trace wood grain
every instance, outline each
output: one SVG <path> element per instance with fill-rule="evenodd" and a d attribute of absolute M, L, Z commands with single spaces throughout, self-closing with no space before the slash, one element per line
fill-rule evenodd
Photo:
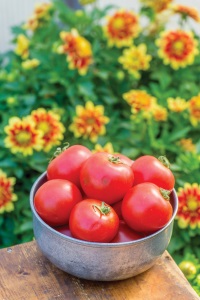
<path fill-rule="evenodd" d="M 49 262 L 42 254 L 38 248 L 36 242 L 31 242 L 0 250 L 0 300 L 108 300 L 175 300 L 195 300 L 200 299 L 188 282 L 167 251 L 163 255 L 151 269 L 135 277 L 125 280 L 114 282 L 98 282 L 83 280 L 72 276 L 60 270 Z"/>

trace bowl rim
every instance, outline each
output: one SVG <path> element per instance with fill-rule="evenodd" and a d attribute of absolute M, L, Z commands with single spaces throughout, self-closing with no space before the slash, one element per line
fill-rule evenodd
<path fill-rule="evenodd" d="M 30 193 L 30 204 L 32 212 L 42 225 L 52 232 L 52 233 L 57 235 L 62 238 L 62 239 L 67 240 L 73 243 L 80 244 L 84 246 L 103 247 L 113 247 L 115 248 L 123 246 L 129 246 L 135 244 L 143 243 L 148 240 L 152 239 L 160 234 L 168 228 L 174 220 L 176 216 L 178 209 L 178 197 L 175 189 L 173 187 L 172 194 L 173 192 L 174 202 L 173 213 L 171 218 L 165 226 L 159 230 L 147 236 L 140 239 L 131 241 L 115 243 L 90 242 L 88 241 L 81 240 L 62 234 L 46 223 L 45 223 L 36 211 L 34 205 L 34 196 L 36 191 L 35 189 L 39 182 L 47 176 L 47 171 L 45 171 L 38 177 L 32 186 Z"/>

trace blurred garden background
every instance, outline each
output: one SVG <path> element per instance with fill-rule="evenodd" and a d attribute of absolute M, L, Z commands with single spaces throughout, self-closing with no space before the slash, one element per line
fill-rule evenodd
<path fill-rule="evenodd" d="M 200 116 L 200 5 L 197 1 L 191 1 L 188 7 L 187 1 L 159 0 L 145 0 L 127 1 L 127 5 L 120 7 L 120 1 L 94 1 L 90 0 L 70 1 L 58 0 L 43 2 L 30 1 L 29 6 L 23 7 L 25 15 L 15 12 L 9 1 L 0 3 L 2 18 L 11 27 L 2 29 L 0 55 L 0 242 L 1 248 L 33 240 L 32 217 L 29 202 L 30 189 L 37 177 L 45 170 L 57 147 L 63 147 L 65 143 L 84 145 L 94 151 L 121 152 L 134 160 L 139 156 L 146 154 L 157 156 L 165 155 L 169 160 L 176 179 L 176 188 L 179 199 L 179 210 L 175 221 L 173 234 L 168 250 L 199 295 L 200 293 Z M 6 12 L 6 8 L 10 14 L 10 20 Z"/>

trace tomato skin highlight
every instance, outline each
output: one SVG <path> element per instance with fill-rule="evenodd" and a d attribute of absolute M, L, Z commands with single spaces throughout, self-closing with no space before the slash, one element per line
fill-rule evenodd
<path fill-rule="evenodd" d="M 71 212 L 69 222 L 69 227 L 73 237 L 82 240 L 93 242 L 101 242 L 105 243 L 109 242 L 113 239 L 117 232 L 119 227 L 119 219 L 112 207 L 104 203 L 105 206 L 109 208 L 110 211 L 104 215 L 100 211 L 97 207 L 101 207 L 102 201 L 94 199 L 85 199 L 80 202 L 76 205 L 74 207 Z"/>
<path fill-rule="evenodd" d="M 173 210 L 169 200 L 165 200 L 162 195 L 160 191 L 159 187 L 152 183 L 141 183 L 131 188 L 126 194 L 122 202 L 122 214 L 125 221 L 129 227 L 138 232 L 149 233 L 154 232 L 160 229 L 166 225 L 172 216 Z"/>
<path fill-rule="evenodd" d="M 57 179 L 64 179 L 68 180 L 72 182 L 78 187 L 80 188 L 80 170 L 82 166 L 86 159 L 90 157 L 92 153 L 87 147 L 80 145 L 73 145 L 66 149 L 50 162 L 47 168 L 47 176 L 48 180 Z"/>
<path fill-rule="evenodd" d="M 130 166 L 121 162 L 114 162 L 111 160 L 117 160 L 117 155 L 111 155 L 107 153 L 103 152 L 98 152 L 100 153 L 95 153 L 90 157 L 85 162 L 82 167 L 80 173 L 80 178 L 81 186 L 84 192 L 88 198 L 92 198 L 100 200 L 105 202 L 110 205 L 122 199 L 125 194 L 129 188 L 133 186 L 134 179 L 134 175 Z"/>
<path fill-rule="evenodd" d="M 71 182 L 67 180 L 59 179 L 55 179 L 46 182 L 38 189 L 34 197 L 34 205 L 37 212 L 44 222 L 51 226 L 60 226 L 68 223 L 69 219 L 70 213 L 75 204 L 82 201 L 82 196 L 79 190 L 76 185 Z"/>
<path fill-rule="evenodd" d="M 122 220 L 120 220 L 118 232 L 117 233 L 113 240 L 112 239 L 111 243 L 117 243 L 128 242 L 136 240 L 138 240 L 144 237 L 145 236 L 140 233 L 138 233 L 134 231 Z"/>
<path fill-rule="evenodd" d="M 158 159 L 153 156 L 147 155 L 145 155 L 140 157 L 134 161 L 131 167 L 133 171 L 135 177 L 134 184 L 135 185 L 146 182 L 151 182 L 164 189 L 169 190 L 171 191 L 174 187 L 175 183 L 175 179 L 173 174 L 171 170 L 160 162 Z"/>

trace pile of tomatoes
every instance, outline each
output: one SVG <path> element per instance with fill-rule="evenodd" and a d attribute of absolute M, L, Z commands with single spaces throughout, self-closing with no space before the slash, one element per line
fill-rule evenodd
<path fill-rule="evenodd" d="M 87 147 L 80 145 L 74 145 L 69 147 L 55 157 L 47 166 L 47 180 L 36 192 L 34 199 L 34 205 L 37 212 L 44 222 L 63 234 L 82 240 L 93 242 L 114 243 L 136 240 L 153 233 L 164 227 L 168 223 L 172 216 L 173 210 L 170 200 L 170 194 L 174 187 L 175 181 L 172 171 L 170 170 L 168 160 L 164 157 L 156 158 L 153 156 L 147 155 L 141 156 L 134 161 L 121 153 L 112 155 L 105 152 L 92 153 Z"/>

